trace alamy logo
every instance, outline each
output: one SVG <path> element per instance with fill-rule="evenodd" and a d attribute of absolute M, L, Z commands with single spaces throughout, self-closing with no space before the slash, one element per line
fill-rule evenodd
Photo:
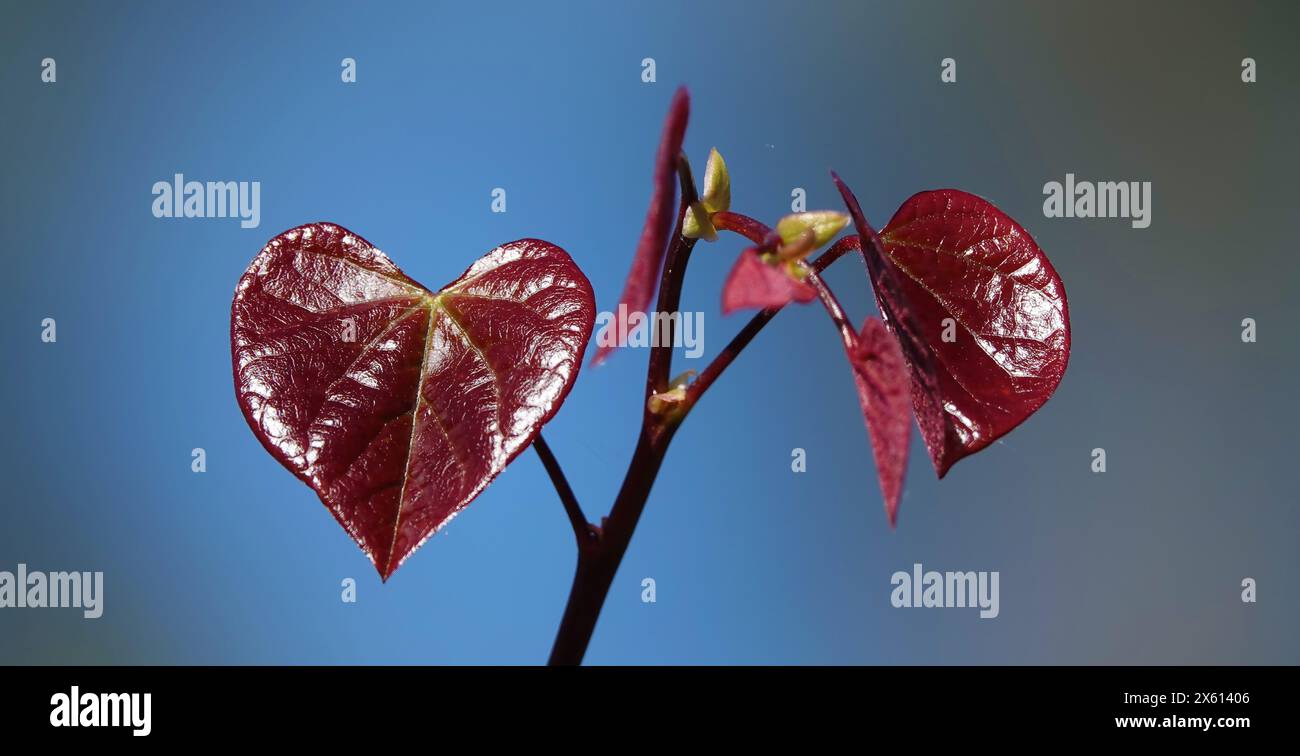
<path fill-rule="evenodd" d="M 78 686 L 72 686 L 69 693 L 55 693 L 50 700 L 51 707 L 50 721 L 51 727 L 132 727 L 132 736 L 148 736 L 151 732 L 151 693 L 81 693 Z"/>
<path fill-rule="evenodd" d="M 241 229 L 257 228 L 260 224 L 260 181 L 232 181 L 185 181 L 183 174 L 176 173 L 172 182 L 158 181 L 153 185 L 152 192 L 155 198 L 151 207 L 154 218 L 239 218 Z"/>
<path fill-rule="evenodd" d="M 85 618 L 96 619 L 103 615 L 103 572 L 27 572 L 27 565 L 19 563 L 16 573 L 0 570 L 0 609 L 11 608 L 81 608 Z"/>
<path fill-rule="evenodd" d="M 704 348 L 704 312 L 645 313 L 637 311 L 629 313 L 626 304 L 620 303 L 618 314 L 608 311 L 599 312 L 596 319 L 597 333 L 596 343 L 598 347 L 646 347 L 663 346 L 684 347 L 684 357 L 695 359 L 702 356 Z"/>
<path fill-rule="evenodd" d="M 1148 228 L 1151 223 L 1151 181 L 1113 182 L 1076 181 L 1073 173 L 1066 173 L 1065 182 L 1050 181 L 1044 184 L 1043 191 L 1046 198 L 1043 207 L 1045 218 L 1130 218 L 1132 228 Z"/>
<path fill-rule="evenodd" d="M 916 607 L 930 608 L 979 607 L 980 618 L 996 618 L 999 613 L 999 572 L 946 572 L 928 571 L 923 573 L 921 563 L 914 563 L 912 573 L 901 571 L 893 573 L 890 583 L 895 586 L 891 594 L 891 603 L 895 608 Z"/>

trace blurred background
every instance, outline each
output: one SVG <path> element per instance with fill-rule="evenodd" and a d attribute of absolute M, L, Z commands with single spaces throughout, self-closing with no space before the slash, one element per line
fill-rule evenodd
<path fill-rule="evenodd" d="M 952 186 L 985 196 L 1025 226 L 1048 254 L 1068 290 L 1075 348 L 1058 394 L 1019 429 L 937 481 L 916 435 L 897 531 L 888 527 L 851 378 L 834 330 L 815 305 L 783 311 L 719 382 L 678 433 L 589 649 L 589 663 L 962 664 L 1300 663 L 1295 460 L 1297 337 L 1295 220 L 1298 7 L 1289 3 L 701 3 L 220 3 L 4 3 L 0 34 L 0 177 L 5 296 L 0 299 L 5 427 L 0 467 L 0 569 L 104 571 L 104 617 L 91 622 L 74 609 L 0 609 L 0 662 L 12 664 L 543 663 L 567 598 L 575 557 L 569 525 L 536 455 L 529 451 L 385 584 L 311 491 L 264 453 L 234 403 L 228 336 L 233 285 L 262 245 L 284 228 L 330 220 L 369 238 L 416 280 L 438 287 L 499 242 L 537 235 L 567 248 L 593 282 L 601 310 L 614 308 L 645 213 L 654 148 L 673 87 L 689 85 L 694 105 L 686 146 L 698 173 L 715 145 L 731 167 L 734 209 L 775 222 L 801 186 L 811 209 L 840 207 L 827 170 L 844 175 L 878 226 L 914 191 Z M 625 350 L 583 374 L 546 434 L 592 520 L 607 512 L 633 449 L 647 350 Z M 890 607 L 890 575 L 920 562 L 926 569 L 1000 571 L 1000 615 Z M 153 218 L 151 185 L 179 173 L 198 181 L 261 181 L 261 227 L 243 230 L 237 220 Z M 1152 181 L 1153 222 L 1043 218 L 1043 185 L 1069 173 L 1084 181 Z M 705 356 L 674 367 L 700 369 L 748 318 L 720 316 L 720 285 L 742 245 L 728 237 L 695 250 L 682 308 L 705 312 Z M 875 310 L 859 264 L 847 259 L 829 277 L 856 322 Z M 56 318 L 58 343 L 41 343 L 41 319 Z M 940 83 L 941 59 L 956 59 L 957 83 Z M 1257 580 L 1258 603 L 1241 602 L 1241 580 Z M 489 211 L 494 187 L 507 190 L 507 213 Z M 207 473 L 191 473 L 192 448 L 206 449 Z M 1241 342 L 1244 317 L 1257 320 L 1258 343 Z M 1242 58 L 1256 59 L 1258 82 L 1242 83 Z M 57 83 L 40 81 L 44 57 L 57 60 Z M 807 450 L 807 473 L 790 471 L 794 447 Z M 357 83 L 339 81 L 345 57 L 356 59 Z M 1093 474 L 1091 450 L 1107 450 L 1107 472 Z M 641 602 L 641 580 L 656 580 L 657 602 Z M 344 578 L 357 581 L 357 603 L 340 600 Z M 642 59 L 655 58 L 656 82 L 642 82 Z"/>

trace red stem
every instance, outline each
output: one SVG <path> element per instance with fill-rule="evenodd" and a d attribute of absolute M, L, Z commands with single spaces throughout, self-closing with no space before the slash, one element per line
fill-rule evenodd
<path fill-rule="evenodd" d="M 552 665 L 577 665 L 582 661 L 611 584 L 632 537 L 672 437 L 680 420 L 651 413 L 648 406 L 650 397 L 667 389 L 672 358 L 672 334 L 660 333 L 653 346 L 648 363 L 642 425 L 636 449 L 609 516 L 602 521 L 599 538 L 592 548 L 579 550 L 573 585 L 548 663 Z M 684 155 L 678 155 L 677 167 L 682 197 L 671 245 L 666 255 L 656 312 L 677 312 L 686 269 L 695 240 L 682 236 L 686 208 L 698 198 L 689 165 Z"/>
<path fill-rule="evenodd" d="M 832 291 L 818 273 L 809 266 L 804 265 L 807 275 L 806 280 L 817 292 L 820 299 L 839 332 L 845 348 L 852 355 L 858 342 L 857 334 L 839 302 Z"/>
<path fill-rule="evenodd" d="M 715 229 L 732 231 L 747 238 L 756 245 L 762 245 L 767 237 L 771 232 L 770 228 L 761 222 L 743 214 L 726 211 L 713 214 L 712 219 Z"/>
<path fill-rule="evenodd" d="M 671 245 L 666 255 L 659 288 L 659 297 L 656 307 L 656 313 L 676 313 L 680 304 L 681 287 L 687 265 L 696 240 L 687 238 L 682 234 L 686 212 L 689 206 L 699 199 L 688 160 L 684 154 L 679 154 L 677 163 L 681 200 Z M 647 370 L 646 399 L 667 389 L 671 372 L 673 334 L 660 331 L 657 339 L 652 339 L 652 349 Z M 661 323 L 657 317 L 651 323 L 657 330 Z"/>
<path fill-rule="evenodd" d="M 541 460 L 563 504 L 573 529 L 579 551 L 590 547 L 599 539 L 599 529 L 587 521 L 579 503 L 563 472 L 559 462 L 551 451 L 543 436 L 539 433 L 532 446 Z"/>

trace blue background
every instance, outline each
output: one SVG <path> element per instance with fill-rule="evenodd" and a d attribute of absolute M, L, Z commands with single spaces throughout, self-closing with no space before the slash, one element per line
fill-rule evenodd
<path fill-rule="evenodd" d="M 1300 663 L 1294 474 L 1297 348 L 1295 6 L 1206 4 L 712 3 L 273 4 L 4 4 L 1 31 L 4 298 L 0 298 L 5 419 L 0 569 L 105 571 L 105 616 L 89 622 L 77 610 L 0 610 L 0 661 L 8 663 L 539 663 L 546 658 L 572 577 L 574 549 L 567 522 L 536 456 L 529 451 L 385 584 L 312 493 L 262 451 L 233 401 L 228 331 L 233 284 L 262 245 L 280 230 L 317 219 L 338 222 L 374 242 L 416 279 L 438 286 L 499 242 L 536 235 L 566 247 L 593 281 L 601 310 L 614 307 L 645 210 L 652 154 L 672 88 L 686 82 L 695 98 L 686 147 L 700 173 L 709 147 L 718 146 L 732 168 L 734 208 L 771 222 L 788 210 L 791 188 L 806 187 L 809 208 L 839 207 L 827 170 L 843 174 L 879 226 L 914 191 L 953 185 L 989 198 L 1031 230 L 1066 282 L 1075 351 L 1058 394 L 1021 428 L 937 482 L 916 439 L 897 532 L 887 526 L 853 387 L 834 330 L 815 306 L 783 312 L 720 381 L 679 432 L 589 649 L 592 663 Z M 592 518 L 608 510 L 635 442 L 646 350 L 622 350 L 602 369 L 586 370 L 546 434 Z M 932 570 L 1000 570 L 1000 617 L 981 621 L 974 610 L 892 609 L 889 576 L 917 562 Z M 261 224 L 152 218 L 150 186 L 179 172 L 191 179 L 261 181 Z M 1082 179 L 1153 181 L 1153 222 L 1044 219 L 1042 185 L 1070 172 Z M 741 244 L 730 238 L 696 249 L 682 307 L 705 312 L 705 358 L 676 365 L 700 368 L 746 320 L 719 315 L 719 287 Z M 874 308 L 859 266 L 835 266 L 830 279 L 856 321 Z M 939 60 L 957 59 L 958 83 L 940 84 Z M 1259 343 L 1240 342 L 1241 318 L 1258 320 Z M 490 213 L 492 187 L 508 190 L 508 213 Z M 341 58 L 357 59 L 358 83 L 340 83 Z M 1244 56 L 1258 60 L 1259 83 L 1239 81 Z M 40 59 L 57 59 L 57 84 L 40 82 Z M 43 317 L 58 319 L 58 343 L 40 342 Z M 1259 603 L 1242 604 L 1240 581 L 1258 580 Z M 1090 472 L 1092 448 L 1108 450 L 1108 473 Z M 191 473 L 191 448 L 207 449 L 208 472 Z M 791 448 L 807 449 L 808 472 L 791 473 Z M 657 59 L 657 84 L 640 81 L 642 57 Z M 340 601 L 340 580 L 357 580 L 357 603 Z M 657 580 L 657 603 L 641 603 L 642 578 Z"/>

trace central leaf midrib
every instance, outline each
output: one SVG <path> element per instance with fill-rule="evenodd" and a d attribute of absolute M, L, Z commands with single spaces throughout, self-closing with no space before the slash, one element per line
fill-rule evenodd
<path fill-rule="evenodd" d="M 456 292 L 445 291 L 432 297 L 426 296 L 429 324 L 426 330 L 419 363 L 420 377 L 417 383 L 414 405 L 412 412 L 412 427 L 403 468 L 403 480 L 398 499 L 398 508 L 395 518 L 388 556 L 385 565 L 390 573 L 402 516 L 405 508 L 405 494 L 411 475 L 411 464 L 414 458 L 414 447 L 419 421 L 419 410 L 424 402 L 423 388 L 427 372 L 426 368 L 429 347 L 432 340 L 432 334 L 440 316 L 444 315 L 461 333 L 465 342 L 483 362 L 492 379 L 496 402 L 496 422 L 500 430 L 503 404 L 499 375 L 482 348 L 473 338 L 465 327 L 443 301 L 443 297 L 448 294 L 455 296 Z M 453 456 L 464 467 L 457 454 L 453 440 L 435 412 L 435 420 L 446 439 Z"/>
<path fill-rule="evenodd" d="M 412 426 L 403 468 L 402 486 L 399 492 L 398 503 L 388 555 L 385 562 L 385 568 L 389 575 L 393 570 L 392 562 L 404 507 L 405 493 L 410 477 L 410 468 L 414 455 L 415 436 L 418 431 L 419 411 L 423 398 L 423 385 L 427 375 L 426 366 L 429 346 L 432 339 L 432 332 L 437 320 L 438 303 L 436 298 L 429 301 L 427 308 L 429 315 L 429 323 L 427 327 L 418 366 L 420 373 L 416 389 L 411 421 Z"/>

